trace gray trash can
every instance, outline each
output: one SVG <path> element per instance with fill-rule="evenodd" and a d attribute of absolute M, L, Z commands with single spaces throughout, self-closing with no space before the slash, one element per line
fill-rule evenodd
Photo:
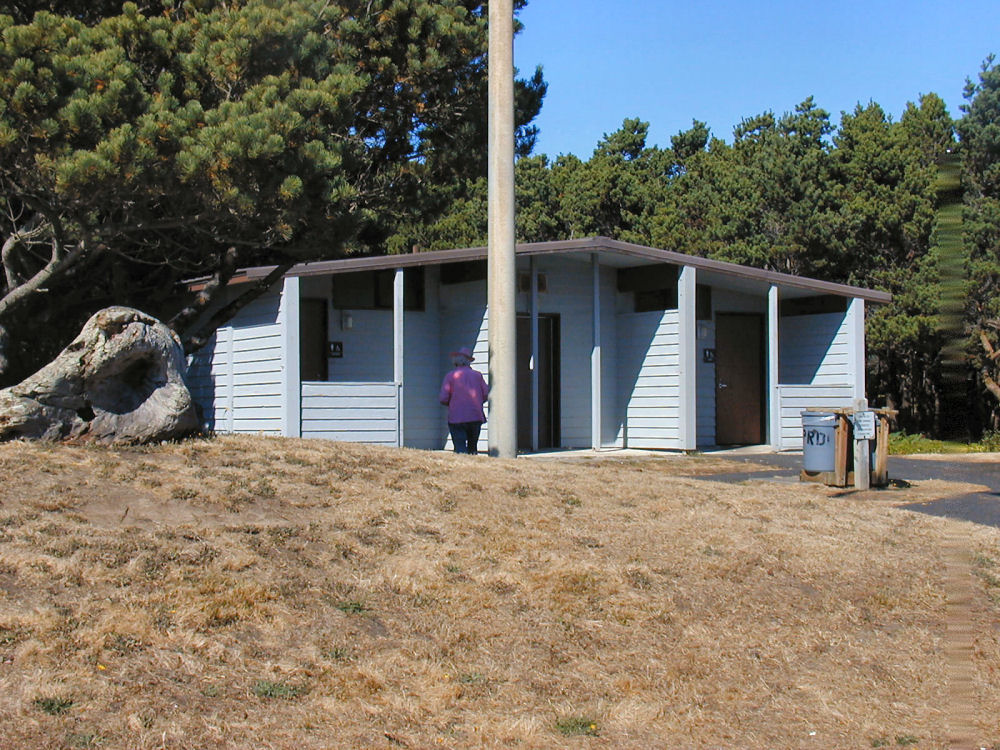
<path fill-rule="evenodd" d="M 803 467 L 806 472 L 826 472 L 835 470 L 835 434 L 837 422 L 837 414 L 822 412 L 801 411 L 803 434 Z"/>

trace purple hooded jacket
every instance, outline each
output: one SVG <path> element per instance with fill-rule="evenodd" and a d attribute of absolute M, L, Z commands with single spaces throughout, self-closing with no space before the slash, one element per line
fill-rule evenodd
<path fill-rule="evenodd" d="M 439 395 L 440 403 L 448 406 L 448 423 L 485 422 L 486 418 L 484 412 L 483 405 L 489 395 L 489 388 L 482 374 L 466 365 L 456 367 L 445 376 Z"/>

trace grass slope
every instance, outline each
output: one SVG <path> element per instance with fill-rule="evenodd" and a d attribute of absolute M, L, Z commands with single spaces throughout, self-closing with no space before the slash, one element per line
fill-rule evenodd
<path fill-rule="evenodd" d="M 728 485 L 691 478 L 730 467 L 707 458 L 579 461 L 500 460 L 309 441 L 233 437 L 130 450 L 24 444 L 0 444 L 0 748 L 215 748 L 718 747 L 749 748 L 947 746 L 947 612 L 942 540 L 956 523 L 894 509 L 896 503 L 955 491 L 932 483 L 894 493 L 850 494 L 811 485 L 759 483 Z M 961 530 L 975 561 L 975 658 L 970 667 L 983 741 L 1000 742 L 1000 687 L 997 633 L 1000 533 L 969 525 Z"/>

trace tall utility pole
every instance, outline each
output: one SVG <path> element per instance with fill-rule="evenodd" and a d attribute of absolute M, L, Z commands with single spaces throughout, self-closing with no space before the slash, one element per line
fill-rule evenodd
<path fill-rule="evenodd" d="M 513 0 L 489 0 L 489 42 L 488 75 L 489 97 L 488 132 L 488 324 L 490 401 L 488 435 L 490 454 L 505 458 L 515 458 L 517 445 L 516 412 L 516 291 L 514 196 L 514 117 Z"/>

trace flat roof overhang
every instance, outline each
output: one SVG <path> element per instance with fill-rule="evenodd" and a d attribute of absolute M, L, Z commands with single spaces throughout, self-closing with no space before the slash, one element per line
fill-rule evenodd
<path fill-rule="evenodd" d="M 808 296 L 826 294 L 863 299 L 868 302 L 884 304 L 891 301 L 891 293 L 744 266 L 601 237 L 583 239 L 517 244 L 516 257 L 553 255 L 598 254 L 602 264 L 617 267 L 630 267 L 663 263 L 697 268 L 700 280 L 759 293 L 765 291 L 772 283 L 786 290 L 786 296 Z M 300 277 L 413 267 L 483 260 L 488 258 L 488 248 L 475 247 L 380 256 L 354 257 L 299 264 L 288 270 L 287 276 Z M 267 276 L 276 266 L 251 267 L 237 273 L 231 283 L 256 280 Z"/>

